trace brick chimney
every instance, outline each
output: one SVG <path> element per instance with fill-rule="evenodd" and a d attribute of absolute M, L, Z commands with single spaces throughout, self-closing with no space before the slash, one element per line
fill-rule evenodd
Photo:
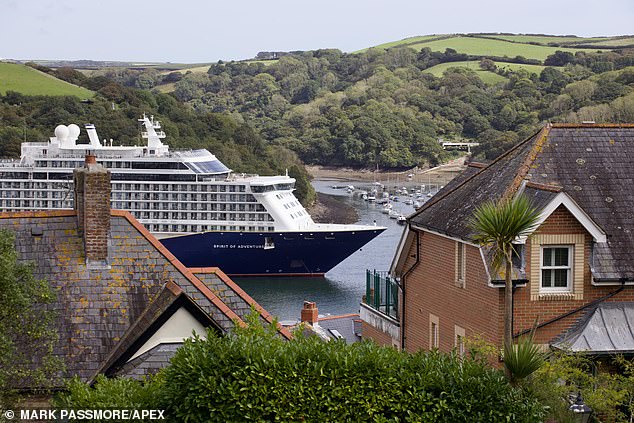
<path fill-rule="evenodd" d="M 108 241 L 110 230 L 110 218 L 111 214 L 110 203 L 111 186 L 110 181 L 110 173 L 104 166 L 97 164 L 95 155 L 86 154 L 85 167 L 74 169 L 74 207 L 77 212 L 79 230 L 83 237 L 87 267 L 93 267 L 108 266 Z"/>
<path fill-rule="evenodd" d="M 315 302 L 304 301 L 303 308 L 301 311 L 301 321 L 308 323 L 312 325 L 318 323 L 318 309 Z"/>

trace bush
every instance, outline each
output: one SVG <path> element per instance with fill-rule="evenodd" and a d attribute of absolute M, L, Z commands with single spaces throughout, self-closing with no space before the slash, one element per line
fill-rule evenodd
<path fill-rule="evenodd" d="M 634 361 L 618 356 L 602 360 L 579 354 L 571 354 L 560 351 L 549 358 L 542 367 L 538 370 L 526 388 L 534 392 L 541 402 L 549 408 L 549 419 L 565 422 L 570 420 L 568 409 L 570 397 L 581 391 L 585 403 L 593 409 L 595 417 L 598 421 L 613 422 L 631 422 L 634 417 Z"/>
<path fill-rule="evenodd" d="M 66 387 L 68 392 L 60 394 L 54 399 L 53 404 L 56 409 L 79 410 L 112 410 L 116 409 L 139 410 L 162 409 L 158 402 L 160 397 L 159 392 L 162 388 L 162 378 L 158 375 L 146 381 L 141 381 L 125 378 L 110 378 L 100 375 L 96 379 L 93 387 L 75 378 L 69 381 Z"/>
<path fill-rule="evenodd" d="M 236 330 L 232 335 L 221 337 L 209 331 L 206 341 L 199 338 L 187 341 L 177 352 L 170 367 L 166 369 L 162 393 L 167 413 L 178 421 L 204 422 L 209 421 L 461 421 L 541 421 L 544 409 L 526 391 L 511 387 L 499 370 L 491 369 L 483 362 L 435 352 L 408 354 L 367 342 L 350 345 L 340 342 L 324 342 L 315 337 L 305 338 L 300 336 L 288 343 L 279 338 L 274 329 L 262 327 L 252 319 L 249 328 Z"/>

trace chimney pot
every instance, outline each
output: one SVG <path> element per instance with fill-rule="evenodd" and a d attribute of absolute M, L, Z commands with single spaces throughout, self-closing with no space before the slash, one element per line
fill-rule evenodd
<path fill-rule="evenodd" d="M 110 201 L 111 192 L 110 177 L 110 172 L 101 165 L 97 164 L 95 155 L 87 154 L 85 160 L 85 166 L 74 170 L 74 207 L 77 213 L 79 231 L 83 235 L 86 264 L 89 268 L 101 268 L 108 265 L 108 237 L 110 230 L 110 220 L 111 216 Z"/>
<path fill-rule="evenodd" d="M 318 309 L 315 302 L 304 301 L 303 308 L 301 311 L 301 321 L 311 324 L 316 324 L 318 321 Z"/>

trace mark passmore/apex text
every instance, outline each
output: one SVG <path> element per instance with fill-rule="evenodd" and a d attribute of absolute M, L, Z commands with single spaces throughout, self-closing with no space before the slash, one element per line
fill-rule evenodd
<path fill-rule="evenodd" d="M 164 420 L 164 410 L 130 410 L 124 409 L 106 410 L 98 410 L 82 409 L 78 410 L 66 409 L 55 410 L 35 409 L 27 409 L 25 410 L 20 410 L 20 420 L 57 420 L 61 419 L 70 420 Z M 7 416 L 5 412 L 5 417 L 12 418 Z"/>

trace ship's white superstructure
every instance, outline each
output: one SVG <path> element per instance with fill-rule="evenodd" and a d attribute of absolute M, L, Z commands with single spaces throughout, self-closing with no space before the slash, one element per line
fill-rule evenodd
<path fill-rule="evenodd" d="M 290 231 L 324 231 L 336 229 L 331 225 L 316 225 L 308 213 L 293 194 L 295 180 L 288 176 L 260 176 L 233 173 L 207 150 L 172 151 L 161 141 L 165 136 L 158 121 L 144 115 L 139 121 L 143 124 L 142 137 L 148 141 L 144 146 L 114 146 L 112 141 L 100 140 L 94 125 L 85 125 L 89 143 L 77 143 L 80 132 L 78 125 L 58 126 L 55 130 L 55 136 L 45 143 L 28 142 L 23 144 L 21 160 L 0 162 L 0 210 L 7 211 L 52 209 L 68 209 L 73 208 L 72 170 L 83 165 L 86 154 L 94 154 L 99 162 L 111 171 L 112 189 L 112 207 L 129 211 L 153 233 L 160 238 L 178 234 L 211 231 L 269 232 Z"/>

